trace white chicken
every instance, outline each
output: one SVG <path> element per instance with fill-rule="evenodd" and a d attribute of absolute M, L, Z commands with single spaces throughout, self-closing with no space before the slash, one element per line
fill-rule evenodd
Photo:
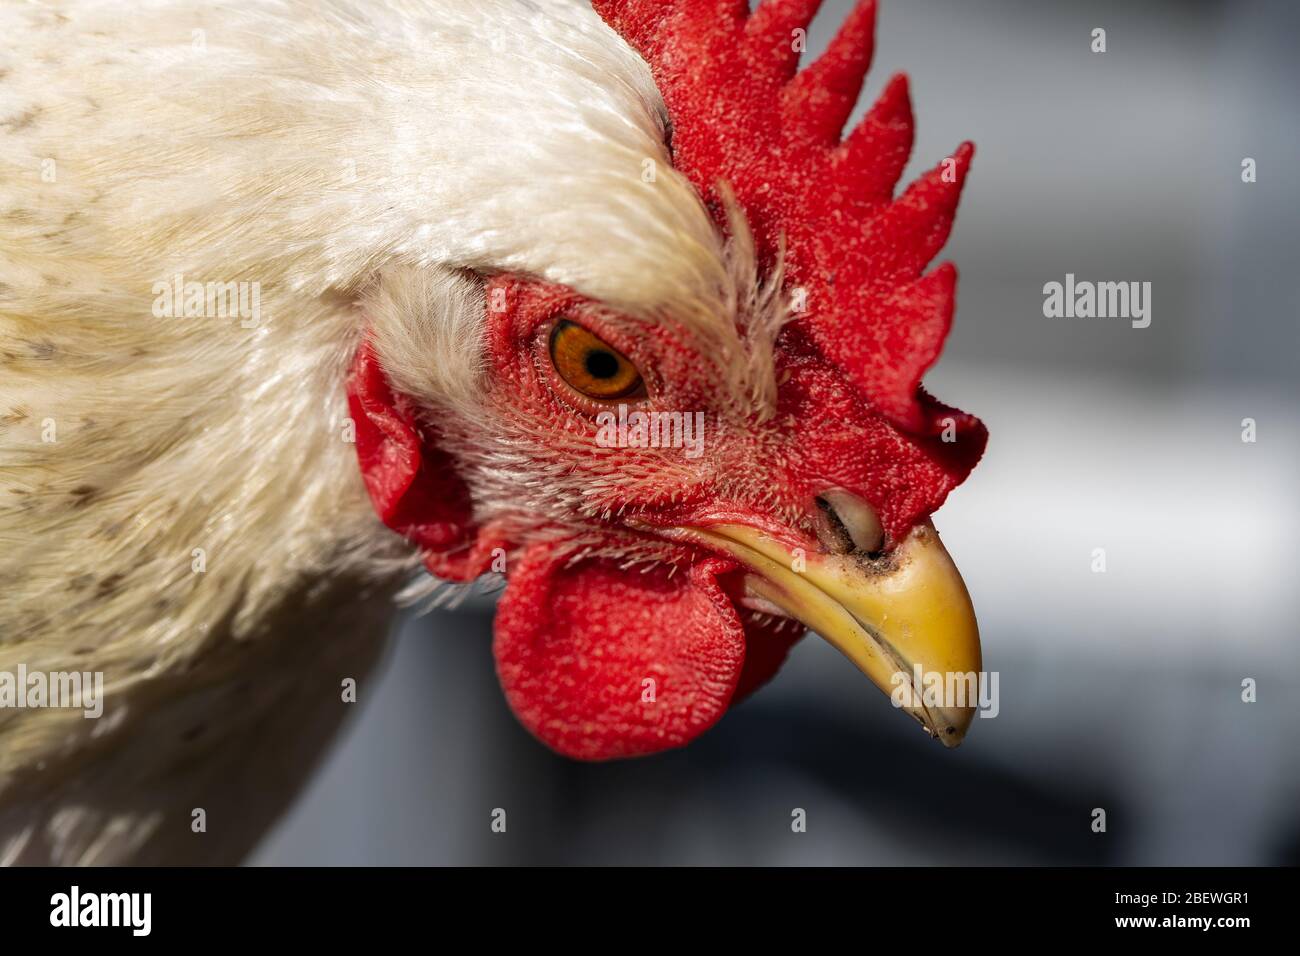
<path fill-rule="evenodd" d="M 682 745 L 774 671 L 797 632 L 780 613 L 816 626 L 884 687 L 888 680 L 853 595 L 836 597 L 856 618 L 762 584 L 771 550 L 732 526 L 742 512 L 818 552 L 813 565 L 877 602 L 881 576 L 933 574 L 923 593 L 946 595 L 942 620 L 907 602 L 883 608 L 924 650 L 928 627 L 947 640 L 944 662 L 978 670 L 978 642 L 966 595 L 926 519 L 980 456 L 983 427 L 916 390 L 951 320 L 951 269 L 920 275 L 947 235 L 969 148 L 891 203 L 912 133 L 905 85 L 892 84 L 859 136 L 837 144 L 870 54 L 871 3 L 853 13 L 816 86 L 801 87 L 828 131 L 824 151 L 866 185 L 857 197 L 794 177 L 811 195 L 845 197 L 853 216 L 893 223 L 870 242 L 821 244 L 818 219 L 802 232 L 761 209 L 767 188 L 747 188 L 743 171 L 680 169 L 707 130 L 670 113 L 653 69 L 661 40 L 635 42 L 662 8 L 564 0 L 167 0 L 141 4 L 66 0 L 43 5 L 0 3 L 0 592 L 0 674 L 103 675 L 102 716 L 65 706 L 0 705 L 0 863 L 218 862 L 239 860 L 292 796 L 379 656 L 398 587 L 421 565 L 463 582 L 509 555 L 511 588 L 498 621 L 497 667 L 520 720 L 556 750 L 589 760 Z M 663 449 L 597 449 L 586 440 L 593 401 L 669 402 L 667 408 L 708 409 L 708 455 L 689 460 Z M 893 296 L 888 310 L 847 302 L 845 316 L 904 315 L 910 330 L 835 341 L 811 317 L 775 344 L 791 317 L 781 291 L 782 261 L 823 312 L 894 233 L 900 251 L 861 295 Z M 767 0 L 759 17 L 779 47 L 817 8 L 811 0 Z M 752 43 L 766 42 L 742 2 L 686 4 Z M 960 739 L 970 712 L 917 707 L 912 715 L 948 744 Z M 642 671 L 661 682 L 658 710 L 644 702 Z"/>

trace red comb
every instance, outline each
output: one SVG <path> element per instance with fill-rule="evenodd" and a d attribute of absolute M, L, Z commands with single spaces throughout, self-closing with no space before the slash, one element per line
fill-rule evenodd
<path fill-rule="evenodd" d="M 892 196 L 913 144 L 913 123 L 905 75 L 895 76 L 862 121 L 845 136 L 843 128 L 857 100 L 873 51 L 876 2 L 863 0 L 850 13 L 827 50 L 804 70 L 797 69 L 806 29 L 821 0 L 766 0 L 751 14 L 745 0 L 593 0 L 594 9 L 648 61 L 671 116 L 673 165 L 693 182 L 721 224 L 726 224 L 720 184 L 726 182 L 746 213 L 766 263 L 772 264 L 784 239 L 788 285 L 803 290 L 808 310 L 793 325 L 851 377 L 879 412 L 909 431 L 936 435 L 951 417 L 958 432 L 982 429 L 976 420 L 921 397 L 921 375 L 936 361 L 952 320 L 956 271 L 949 263 L 924 276 L 923 271 L 947 240 L 974 147 L 965 143 L 896 199 Z"/>

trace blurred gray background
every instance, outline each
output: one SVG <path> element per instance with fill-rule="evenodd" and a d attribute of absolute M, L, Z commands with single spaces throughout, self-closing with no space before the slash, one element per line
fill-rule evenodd
<path fill-rule="evenodd" d="M 1038 0 L 882 0 L 876 57 L 860 113 L 897 69 L 910 72 L 919 131 L 909 179 L 970 137 L 979 147 L 947 257 L 962 269 L 956 329 L 928 384 L 939 397 L 982 416 L 993 433 L 986 461 L 935 517 L 977 603 L 987 669 L 1000 672 L 1001 714 L 976 721 L 963 747 L 950 753 L 928 739 L 826 643 L 806 638 L 777 679 L 686 750 L 637 761 L 585 766 L 552 756 L 513 721 L 496 683 L 490 650 L 491 602 L 405 620 L 380 676 L 365 683 L 352 722 L 302 798 L 253 858 L 256 864 L 1271 864 L 1300 862 L 1300 761 L 1291 724 L 1300 703 L 1298 614 L 1300 422 L 1297 198 L 1300 5 L 1288 1 L 1043 3 Z M 1152 326 L 1135 330 L 1123 319 L 1044 319 L 1042 286 L 1070 272 L 1080 279 L 1152 282 Z M 818 51 L 850 4 L 828 0 L 809 38 Z M 1090 831 L 1092 807 L 1108 809 L 1107 833 Z M 1108 52 L 1090 53 L 1092 28 L 1106 28 Z M 1258 161 L 1258 183 L 1241 182 L 1242 158 Z M 507 809 L 508 833 L 491 833 L 490 813 Z M 807 833 L 790 832 L 793 807 L 807 810 Z M 1258 680 L 1258 703 L 1241 702 L 1241 681 Z M 1258 421 L 1258 442 L 1241 442 L 1244 417 Z M 1107 573 L 1091 572 L 1093 548 L 1106 548 Z"/>

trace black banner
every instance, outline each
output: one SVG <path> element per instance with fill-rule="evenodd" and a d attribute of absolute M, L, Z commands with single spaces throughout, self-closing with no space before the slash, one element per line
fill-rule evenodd
<path fill-rule="evenodd" d="M 965 932 L 985 943 L 1054 934 L 1051 938 L 1097 937 L 1185 940 L 1196 935 L 1228 944 L 1257 930 L 1281 931 L 1289 922 L 1295 871 L 1284 869 L 827 869 L 796 870 L 392 869 L 247 869 L 13 870 L 0 871 L 0 906 L 7 942 L 77 936 L 81 943 L 154 941 L 210 944 L 289 940 L 299 944 L 374 943 L 400 933 L 449 942 L 466 934 L 526 932 L 562 941 L 566 935 L 597 931 L 648 939 L 664 932 L 665 923 L 696 923 L 700 935 L 739 939 L 778 930 L 852 935 L 866 941 L 884 936 L 960 943 Z"/>

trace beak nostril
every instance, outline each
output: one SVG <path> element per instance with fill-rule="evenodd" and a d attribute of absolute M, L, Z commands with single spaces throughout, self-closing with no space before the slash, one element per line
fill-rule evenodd
<path fill-rule="evenodd" d="M 843 554 L 856 551 L 875 556 L 883 546 L 883 528 L 875 512 L 867 502 L 849 492 L 837 488 L 823 493 L 816 498 L 821 520 L 817 522 L 819 539 L 832 553 Z"/>
<path fill-rule="evenodd" d="M 855 546 L 850 534 L 832 506 L 824 497 L 818 496 L 815 500 L 819 510 L 818 519 L 815 523 L 817 536 L 822 545 L 832 554 L 847 554 L 853 551 Z"/>

